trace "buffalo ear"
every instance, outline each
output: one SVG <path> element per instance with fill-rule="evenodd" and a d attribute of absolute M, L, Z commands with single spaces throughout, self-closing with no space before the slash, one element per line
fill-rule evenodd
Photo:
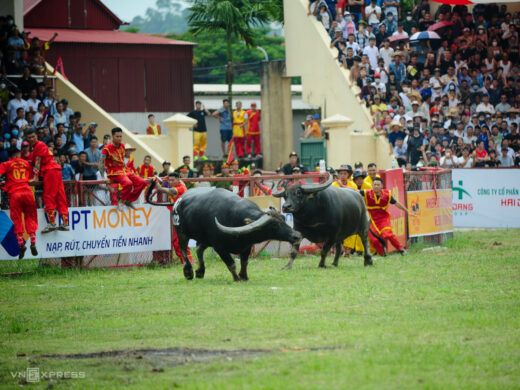
<path fill-rule="evenodd" d="M 249 218 L 245 218 L 244 221 L 245 224 L 247 225 L 253 222 L 253 220 Z"/>

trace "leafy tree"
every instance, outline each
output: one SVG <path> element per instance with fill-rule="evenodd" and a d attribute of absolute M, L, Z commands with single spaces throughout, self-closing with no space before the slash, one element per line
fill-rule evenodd
<path fill-rule="evenodd" d="M 231 86 L 234 80 L 233 51 L 232 43 L 234 38 L 244 41 L 248 47 L 255 47 L 257 44 L 257 32 L 254 28 L 268 23 L 272 17 L 272 0 L 259 1 L 249 0 L 193 0 L 193 4 L 189 9 L 188 24 L 190 27 L 189 31 L 196 36 L 206 32 L 209 32 L 214 34 L 224 32 L 226 43 L 226 57 L 227 61 L 226 76 L 226 82 L 228 85 L 228 98 L 231 103 L 232 97 Z"/>
<path fill-rule="evenodd" d="M 135 16 L 128 27 L 123 31 L 138 32 L 134 29 L 138 28 L 140 32 L 151 33 L 184 33 L 188 28 L 186 21 L 188 15 L 188 11 L 181 2 L 172 0 L 156 0 L 156 8 L 147 8 L 144 16 Z"/>

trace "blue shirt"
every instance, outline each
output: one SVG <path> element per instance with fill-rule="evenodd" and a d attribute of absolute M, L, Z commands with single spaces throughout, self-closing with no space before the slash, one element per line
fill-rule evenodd
<path fill-rule="evenodd" d="M 74 176 L 74 171 L 71 165 L 67 163 L 65 163 L 62 168 L 62 179 L 65 180 L 72 180 Z"/>
<path fill-rule="evenodd" d="M 222 121 L 220 125 L 220 130 L 232 130 L 231 112 L 230 109 L 226 110 L 223 106 L 219 109 L 220 117 Z"/>
<path fill-rule="evenodd" d="M 400 61 L 399 66 L 396 67 L 395 61 L 389 64 L 389 72 L 394 72 L 396 79 L 397 82 L 401 82 L 405 80 L 406 74 L 406 69 L 403 63 L 401 62 Z"/>
<path fill-rule="evenodd" d="M 71 141 L 72 141 L 75 143 L 76 147 L 75 149 L 78 154 L 85 149 L 84 144 L 84 139 L 82 134 L 73 133 L 71 137 Z"/>

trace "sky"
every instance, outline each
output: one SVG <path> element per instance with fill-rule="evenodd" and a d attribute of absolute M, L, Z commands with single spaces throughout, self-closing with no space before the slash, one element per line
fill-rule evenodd
<path fill-rule="evenodd" d="M 104 4 L 122 20 L 126 22 L 130 22 L 134 17 L 139 15 L 144 16 L 145 12 L 147 8 L 155 8 L 155 0 L 101 0 Z"/>

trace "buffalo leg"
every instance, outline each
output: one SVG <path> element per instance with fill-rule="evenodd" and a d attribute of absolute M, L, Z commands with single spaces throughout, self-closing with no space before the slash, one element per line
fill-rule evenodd
<path fill-rule="evenodd" d="M 198 260 L 198 268 L 195 272 L 195 276 L 198 278 L 204 278 L 205 272 L 205 265 L 203 257 L 204 252 L 207 247 L 201 244 L 200 243 L 197 247 L 196 251 Z"/>
<path fill-rule="evenodd" d="M 332 265 L 336 267 L 338 266 L 338 264 L 339 258 L 342 252 L 343 247 L 343 243 L 344 242 L 340 241 L 335 244 L 335 254 L 334 259 Z"/>
<path fill-rule="evenodd" d="M 247 273 L 248 259 L 250 255 L 251 251 L 251 248 L 247 248 L 249 249 L 245 251 L 240 254 L 241 264 L 240 273 L 239 271 L 239 276 L 241 280 L 245 281 L 249 280 L 248 277 Z"/>
<path fill-rule="evenodd" d="M 368 236 L 368 228 L 361 236 L 362 241 L 364 248 L 364 266 L 369 266 L 373 265 L 372 257 L 370 253 L 370 250 Z"/>
<path fill-rule="evenodd" d="M 187 250 L 189 238 L 187 237 L 178 230 L 177 231 L 178 241 L 180 250 L 182 255 L 183 256 L 185 261 L 183 271 L 184 275 L 186 279 L 191 280 L 194 278 L 194 274 L 192 265 L 190 261 L 189 262 L 188 252 Z"/>
<path fill-rule="evenodd" d="M 321 268 L 326 268 L 325 261 L 326 258 L 331 249 L 333 244 L 335 244 L 332 242 L 325 242 L 321 252 L 321 258 L 320 262 L 318 266 Z"/>
<path fill-rule="evenodd" d="M 292 246 L 290 254 L 290 258 L 286 265 L 281 269 L 283 270 L 287 270 L 292 268 L 292 265 L 296 257 L 297 257 L 301 241 L 301 239 L 299 239 L 299 240 L 292 244 Z"/>
<path fill-rule="evenodd" d="M 217 249 L 216 250 L 216 251 L 228 268 L 228 269 L 231 273 L 233 277 L 234 281 L 240 281 L 240 279 L 236 272 L 236 267 L 235 262 L 231 255 L 228 252 Z"/>

